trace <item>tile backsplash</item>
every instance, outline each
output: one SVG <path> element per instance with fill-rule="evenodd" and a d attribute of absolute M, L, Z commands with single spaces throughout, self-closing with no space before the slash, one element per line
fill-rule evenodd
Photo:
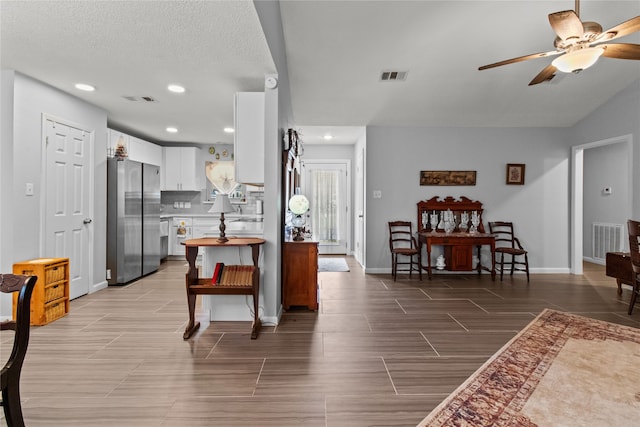
<path fill-rule="evenodd" d="M 206 189 L 200 192 L 190 191 L 161 191 L 161 215 L 170 215 L 207 214 L 213 203 L 207 200 Z M 242 215 L 256 215 L 256 210 L 257 200 L 263 200 L 263 192 L 243 192 L 244 197 L 242 202 L 232 199 L 232 203 L 239 211 Z M 176 203 L 179 205 L 177 208 Z"/>

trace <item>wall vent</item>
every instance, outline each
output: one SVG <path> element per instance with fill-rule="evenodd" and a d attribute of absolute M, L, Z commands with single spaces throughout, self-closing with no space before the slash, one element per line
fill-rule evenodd
<path fill-rule="evenodd" d="M 134 102 L 146 102 L 155 103 L 158 101 L 153 98 L 154 97 L 146 96 L 123 96 L 124 99 Z"/>
<path fill-rule="evenodd" d="M 622 224 L 598 223 L 592 223 L 592 257 L 597 260 L 605 261 L 607 252 L 621 252 L 624 248 L 624 243 L 623 239 L 625 236 L 624 225 Z"/>
<path fill-rule="evenodd" d="M 380 81 L 405 81 L 408 73 L 408 71 L 387 70 L 383 71 L 382 70 L 380 77 Z"/>

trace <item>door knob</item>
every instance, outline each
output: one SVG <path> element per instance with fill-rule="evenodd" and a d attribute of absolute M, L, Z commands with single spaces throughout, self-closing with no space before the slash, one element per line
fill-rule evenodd
<path fill-rule="evenodd" d="M 85 218 L 83 221 L 84 224 L 90 224 L 92 221 L 92 219 L 90 218 Z"/>

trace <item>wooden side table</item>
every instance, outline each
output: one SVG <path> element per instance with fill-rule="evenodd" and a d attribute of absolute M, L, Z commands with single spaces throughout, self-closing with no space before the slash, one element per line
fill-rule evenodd
<path fill-rule="evenodd" d="M 606 275 L 610 277 L 616 278 L 618 289 L 618 294 L 622 294 L 621 284 L 626 284 L 634 286 L 634 281 L 630 253 L 616 252 L 608 252 L 606 255 Z"/>
<path fill-rule="evenodd" d="M 260 275 L 258 262 L 260 247 L 266 241 L 261 238 L 246 237 L 248 238 L 230 238 L 227 242 L 221 243 L 215 238 L 208 238 L 190 239 L 181 243 L 186 247 L 186 256 L 189 266 L 186 278 L 186 287 L 189 316 L 189 321 L 182 338 L 186 340 L 191 337 L 200 327 L 200 322 L 195 322 L 195 308 L 197 295 L 253 295 L 254 317 L 251 330 L 251 339 L 256 339 L 262 326 L 259 317 L 259 301 Z M 199 278 L 196 263 L 199 247 L 233 247 L 250 246 L 252 251 L 253 270 L 250 282 L 225 285 L 219 284 L 213 284 L 211 277 L 207 278 Z"/>

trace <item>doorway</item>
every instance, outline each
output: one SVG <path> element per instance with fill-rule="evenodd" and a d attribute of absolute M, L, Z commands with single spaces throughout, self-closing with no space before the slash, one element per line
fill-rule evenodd
<path fill-rule="evenodd" d="M 70 300 L 88 294 L 92 272 L 93 256 L 92 197 L 93 179 L 92 150 L 94 138 L 94 131 L 84 129 L 80 126 L 50 118 L 44 117 L 44 142 L 45 182 L 43 183 L 45 212 L 44 217 L 42 252 L 45 257 L 60 257 L 69 258 Z"/>
<path fill-rule="evenodd" d="M 307 225 L 312 232 L 312 239 L 319 242 L 318 247 L 319 254 L 348 254 L 350 246 L 351 225 L 349 212 L 350 188 L 348 184 L 348 176 L 350 176 L 350 160 L 304 160 L 304 166 L 303 193 L 309 198 L 310 206 Z"/>
<path fill-rule="evenodd" d="M 628 156 L 628 163 L 626 166 L 628 173 L 628 192 L 627 197 L 628 203 L 626 211 L 628 217 L 631 217 L 633 196 L 632 192 L 633 186 L 632 180 L 633 160 L 632 135 L 622 136 L 580 145 L 572 147 L 571 152 L 572 169 L 571 220 L 571 273 L 578 275 L 583 275 L 583 250 L 584 186 L 584 151 L 588 149 L 614 144 L 624 143 L 627 144 Z"/>

